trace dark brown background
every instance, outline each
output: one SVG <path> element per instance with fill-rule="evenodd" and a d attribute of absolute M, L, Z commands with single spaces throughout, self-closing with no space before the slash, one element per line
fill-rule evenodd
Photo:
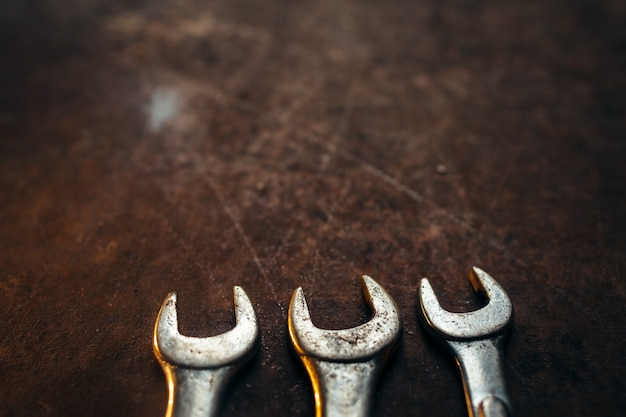
<path fill-rule="evenodd" d="M 233 326 L 232 285 L 242 285 L 253 301 L 262 326 L 263 343 L 259 354 L 230 389 L 221 415 L 313 416 L 312 393 L 305 373 L 290 350 L 286 330 L 286 312 L 292 290 L 303 285 L 316 324 L 321 327 L 351 327 L 368 319 L 357 278 L 370 273 L 389 291 L 403 311 L 403 341 L 376 394 L 375 416 L 465 416 L 461 385 L 454 364 L 424 334 L 417 321 L 415 296 L 419 277 L 429 276 L 447 309 L 466 310 L 478 307 L 467 280 L 468 269 L 476 264 L 495 276 L 515 302 L 515 325 L 506 350 L 506 376 L 516 415 L 621 416 L 626 405 L 623 357 L 624 348 L 626 157 L 626 4 L 622 1 L 332 1 L 178 1 L 106 0 L 2 1 L 0 8 L 0 320 L 0 414 L 8 416 L 152 416 L 164 414 L 167 385 L 151 351 L 151 332 L 159 306 L 169 291 L 178 290 L 182 332 L 192 335 L 214 335 Z M 172 106 L 171 118 L 157 121 L 150 109 Z"/>

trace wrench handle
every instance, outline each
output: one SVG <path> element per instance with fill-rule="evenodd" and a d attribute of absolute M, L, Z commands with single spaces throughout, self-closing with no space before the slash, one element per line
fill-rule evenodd
<path fill-rule="evenodd" d="M 169 390 L 167 411 L 164 417 L 217 417 L 223 392 L 235 371 L 237 367 L 231 366 L 207 369 L 194 369 L 170 366 L 164 367 Z"/>
<path fill-rule="evenodd" d="M 316 417 L 365 417 L 369 415 L 373 402 L 375 390 L 382 366 L 382 361 L 375 359 L 363 362 L 334 362 L 302 357 L 312 382 L 314 392 L 316 411 Z"/>
<path fill-rule="evenodd" d="M 512 417 L 506 405 L 503 401 L 496 397 L 490 397 L 485 399 L 480 403 L 479 410 L 479 417 Z"/>
<path fill-rule="evenodd" d="M 468 411 L 470 417 L 510 417 L 512 414 L 504 380 L 502 347 L 504 340 L 503 334 L 487 339 L 481 339 L 469 341 L 448 341 L 448 344 L 452 349 L 461 372 Z"/>

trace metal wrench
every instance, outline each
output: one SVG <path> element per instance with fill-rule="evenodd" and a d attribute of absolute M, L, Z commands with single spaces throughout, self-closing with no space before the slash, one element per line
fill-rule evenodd
<path fill-rule="evenodd" d="M 461 371 L 469 417 L 506 417 L 512 415 L 512 409 L 505 388 L 502 363 L 503 359 L 503 347 L 507 331 L 512 323 L 513 313 L 513 306 L 506 293 L 492 277 L 477 267 L 473 267 L 470 273 L 470 280 L 475 292 L 481 292 L 488 300 L 488 304 L 479 310 L 465 313 L 454 313 L 443 310 L 427 278 L 423 278 L 420 283 L 419 298 L 421 309 L 421 318 L 427 329 L 441 342 L 451 350 Z"/>
<path fill-rule="evenodd" d="M 179 333 L 176 306 L 177 298 L 176 293 L 170 293 L 166 298 L 159 312 L 154 329 L 153 350 L 166 376 L 169 393 L 166 417 L 214 417 L 218 411 L 223 390 L 237 370 L 253 356 L 259 343 L 260 333 L 252 304 L 242 288 L 234 286 L 234 298 L 236 325 L 233 329 L 217 336 L 202 338 L 184 336 Z"/>
<path fill-rule="evenodd" d="M 370 321 L 354 328 L 338 330 L 325 330 L 315 327 L 312 323 L 302 288 L 296 289 L 291 300 L 288 317 L 288 325 L 291 342 L 308 372 L 313 386 L 317 417 L 362 417 L 367 416 L 371 407 L 377 382 L 383 368 L 399 339 L 401 334 L 401 318 L 396 304 L 386 291 L 370 277 L 363 275 L 362 279 L 364 295 L 374 314 Z"/>

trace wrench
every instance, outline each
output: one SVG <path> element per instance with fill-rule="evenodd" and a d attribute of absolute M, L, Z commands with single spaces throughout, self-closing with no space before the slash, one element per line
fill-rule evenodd
<path fill-rule="evenodd" d="M 326 330 L 315 327 L 312 323 L 302 288 L 296 289 L 291 299 L 288 316 L 288 325 L 291 342 L 307 370 L 313 386 L 316 409 L 316 417 L 362 417 L 367 416 L 371 407 L 377 382 L 383 368 L 401 336 L 401 318 L 396 304 L 386 291 L 369 276 L 363 275 L 362 279 L 364 295 L 374 314 L 370 321 L 354 328 L 338 330 Z"/>
<path fill-rule="evenodd" d="M 420 318 L 427 329 L 452 352 L 461 371 L 467 408 L 470 417 L 507 417 L 512 415 L 512 409 L 506 391 L 502 364 L 503 358 L 503 348 L 507 332 L 513 322 L 513 306 L 507 294 L 491 276 L 477 267 L 473 267 L 469 275 L 474 291 L 482 293 L 488 300 L 488 304 L 479 310 L 463 313 L 452 313 L 442 308 L 427 278 L 421 280 L 419 291 L 419 298 L 421 309 Z"/>
<path fill-rule="evenodd" d="M 153 350 L 166 376 L 169 394 L 166 417 L 213 417 L 218 413 L 222 392 L 237 370 L 253 356 L 259 344 L 260 332 L 252 304 L 242 288 L 235 286 L 233 290 L 236 321 L 236 326 L 227 332 L 213 337 L 201 338 L 184 336 L 179 333 L 176 305 L 177 299 L 176 293 L 170 293 L 166 298 L 159 312 L 154 329 Z"/>

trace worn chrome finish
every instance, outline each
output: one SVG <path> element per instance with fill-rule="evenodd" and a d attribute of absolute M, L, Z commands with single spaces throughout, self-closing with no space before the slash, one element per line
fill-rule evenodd
<path fill-rule="evenodd" d="M 166 417 L 212 417 L 217 415 L 221 397 L 224 389 L 237 370 L 252 357 L 256 350 L 260 337 L 259 329 L 252 304 L 242 288 L 234 286 L 234 297 L 236 326 L 228 332 L 213 337 L 201 338 L 184 336 L 179 333 L 176 307 L 177 293 L 170 293 L 166 298 L 161 308 L 156 321 L 153 339 L 153 350 L 166 375 L 169 393 Z"/>
<path fill-rule="evenodd" d="M 396 304 L 386 291 L 370 277 L 364 275 L 362 278 L 364 295 L 374 314 L 370 321 L 354 328 L 338 330 L 322 330 L 313 325 L 302 288 L 298 288 L 294 293 L 291 300 L 288 317 L 288 324 L 291 341 L 307 370 L 313 384 L 316 408 L 316 417 L 360 417 L 367 416 L 371 407 L 378 379 L 385 364 L 400 338 L 401 332 L 401 318 Z"/>
<path fill-rule="evenodd" d="M 470 272 L 470 280 L 475 291 L 481 293 L 489 300 L 487 305 L 476 311 L 464 313 L 454 313 L 443 310 L 427 278 L 423 278 L 420 283 L 419 296 L 421 311 L 420 317 L 428 330 L 441 342 L 451 350 L 461 371 L 469 417 L 504 417 L 511 416 L 511 407 L 505 388 L 502 363 L 503 359 L 503 347 L 507 331 L 512 323 L 513 315 L 513 306 L 506 293 L 490 275 L 475 266 Z"/>

